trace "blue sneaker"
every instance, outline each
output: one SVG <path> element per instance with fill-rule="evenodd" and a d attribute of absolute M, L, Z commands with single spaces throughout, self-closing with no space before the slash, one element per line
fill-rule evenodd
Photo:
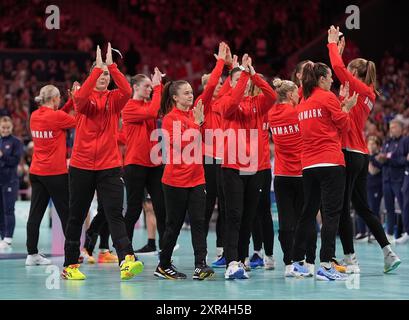
<path fill-rule="evenodd" d="M 216 261 L 212 262 L 212 267 L 215 268 L 225 268 L 226 266 L 226 260 L 224 256 L 219 257 Z"/>
<path fill-rule="evenodd" d="M 234 261 L 232 261 L 229 265 L 225 272 L 225 279 L 231 280 L 238 279 L 249 279 L 249 277 L 247 273 L 244 268 L 244 266 L 242 263 Z"/>
<path fill-rule="evenodd" d="M 253 269 L 259 267 L 263 267 L 264 265 L 264 260 L 256 253 L 254 253 L 250 260 L 250 267 Z"/>
<path fill-rule="evenodd" d="M 348 276 L 345 274 L 339 272 L 333 267 L 332 266 L 329 270 L 323 267 L 321 265 L 316 274 L 316 279 L 322 281 L 344 281 L 346 280 Z"/>
<path fill-rule="evenodd" d="M 292 271 L 293 275 L 297 277 L 298 276 L 307 277 L 311 276 L 311 275 L 308 269 L 304 264 L 300 264 L 300 262 L 295 262 L 291 265 L 293 266 L 293 270 Z"/>

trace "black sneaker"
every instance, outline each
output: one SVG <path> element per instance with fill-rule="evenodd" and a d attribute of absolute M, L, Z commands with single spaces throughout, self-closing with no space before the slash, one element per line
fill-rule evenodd
<path fill-rule="evenodd" d="M 186 279 L 186 275 L 182 273 L 177 271 L 175 267 L 172 265 L 166 268 L 162 268 L 162 267 L 158 265 L 154 273 L 155 276 L 157 277 L 171 280 Z"/>
<path fill-rule="evenodd" d="M 213 269 L 206 264 L 201 264 L 203 265 L 198 265 L 195 267 L 195 271 L 193 275 L 193 279 L 196 280 L 203 280 L 207 278 L 212 277 L 214 274 L 215 273 Z"/>
<path fill-rule="evenodd" d="M 145 245 L 145 246 L 133 252 L 136 254 L 139 255 L 153 255 L 157 254 L 156 247 L 153 247 L 148 244 Z"/>

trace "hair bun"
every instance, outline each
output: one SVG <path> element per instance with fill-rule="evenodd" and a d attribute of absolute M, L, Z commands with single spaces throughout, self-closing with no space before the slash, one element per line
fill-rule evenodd
<path fill-rule="evenodd" d="M 283 82 L 280 78 L 277 78 L 273 80 L 273 86 L 276 88 L 282 87 L 280 86 L 284 83 Z"/>
<path fill-rule="evenodd" d="M 43 103 L 43 98 L 40 96 L 36 96 L 34 99 L 35 102 L 39 104 Z"/>

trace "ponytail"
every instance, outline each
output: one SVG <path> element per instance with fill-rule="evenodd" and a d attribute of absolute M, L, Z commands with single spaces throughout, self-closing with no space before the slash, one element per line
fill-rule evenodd
<path fill-rule="evenodd" d="M 306 99 L 310 97 L 312 92 L 314 88 L 318 86 L 318 83 L 321 76 L 326 77 L 328 73 L 329 69 L 329 68 L 326 64 L 318 62 L 318 63 L 306 63 L 303 69 L 302 83 L 303 93 L 303 97 Z"/>
<path fill-rule="evenodd" d="M 379 97 L 380 94 L 377 89 L 376 78 L 377 78 L 376 71 L 376 67 L 374 62 L 369 60 L 367 62 L 367 68 L 365 78 L 364 80 L 365 84 L 370 85 L 372 85 L 377 96 L 378 95 Z"/>
<path fill-rule="evenodd" d="M 160 110 L 159 112 L 161 116 L 164 116 L 171 111 L 171 110 L 176 103 L 173 98 L 173 96 L 177 94 L 179 87 L 185 84 L 188 84 L 188 82 L 184 80 L 180 80 L 176 81 L 168 81 L 164 87 L 161 99 L 160 106 Z"/>
<path fill-rule="evenodd" d="M 369 86 L 372 85 L 377 96 L 381 95 L 380 94 L 378 90 L 377 92 L 376 75 L 376 67 L 374 62 L 370 60 L 366 60 L 362 58 L 356 58 L 351 61 L 348 65 L 348 69 L 350 70 L 355 69 L 357 74 L 357 77 L 367 85 Z"/>
<path fill-rule="evenodd" d="M 302 85 L 300 80 L 297 76 L 297 73 L 302 73 L 305 65 L 313 62 L 310 60 L 304 60 L 300 62 L 299 62 L 296 66 L 294 70 L 291 75 L 291 81 L 295 83 L 298 86 Z"/>

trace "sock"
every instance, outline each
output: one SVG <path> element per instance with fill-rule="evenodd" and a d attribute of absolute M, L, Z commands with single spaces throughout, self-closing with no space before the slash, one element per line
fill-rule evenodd
<path fill-rule="evenodd" d="M 331 269 L 332 265 L 331 266 L 331 262 L 321 262 L 320 265 L 326 269 Z"/>
<path fill-rule="evenodd" d="M 156 243 L 155 239 L 148 239 L 148 246 L 156 249 Z"/>
<path fill-rule="evenodd" d="M 104 253 L 109 252 L 109 249 L 100 249 L 100 253 Z"/>
<path fill-rule="evenodd" d="M 12 238 L 5 237 L 3 240 L 10 245 L 12 244 Z"/>
<path fill-rule="evenodd" d="M 384 255 L 385 258 L 391 251 L 392 253 L 391 246 L 389 245 L 386 246 L 382 248 Z"/>
<path fill-rule="evenodd" d="M 258 255 L 260 257 L 262 257 L 262 254 L 261 250 L 256 251 L 258 250 L 254 250 L 254 253 Z"/>

